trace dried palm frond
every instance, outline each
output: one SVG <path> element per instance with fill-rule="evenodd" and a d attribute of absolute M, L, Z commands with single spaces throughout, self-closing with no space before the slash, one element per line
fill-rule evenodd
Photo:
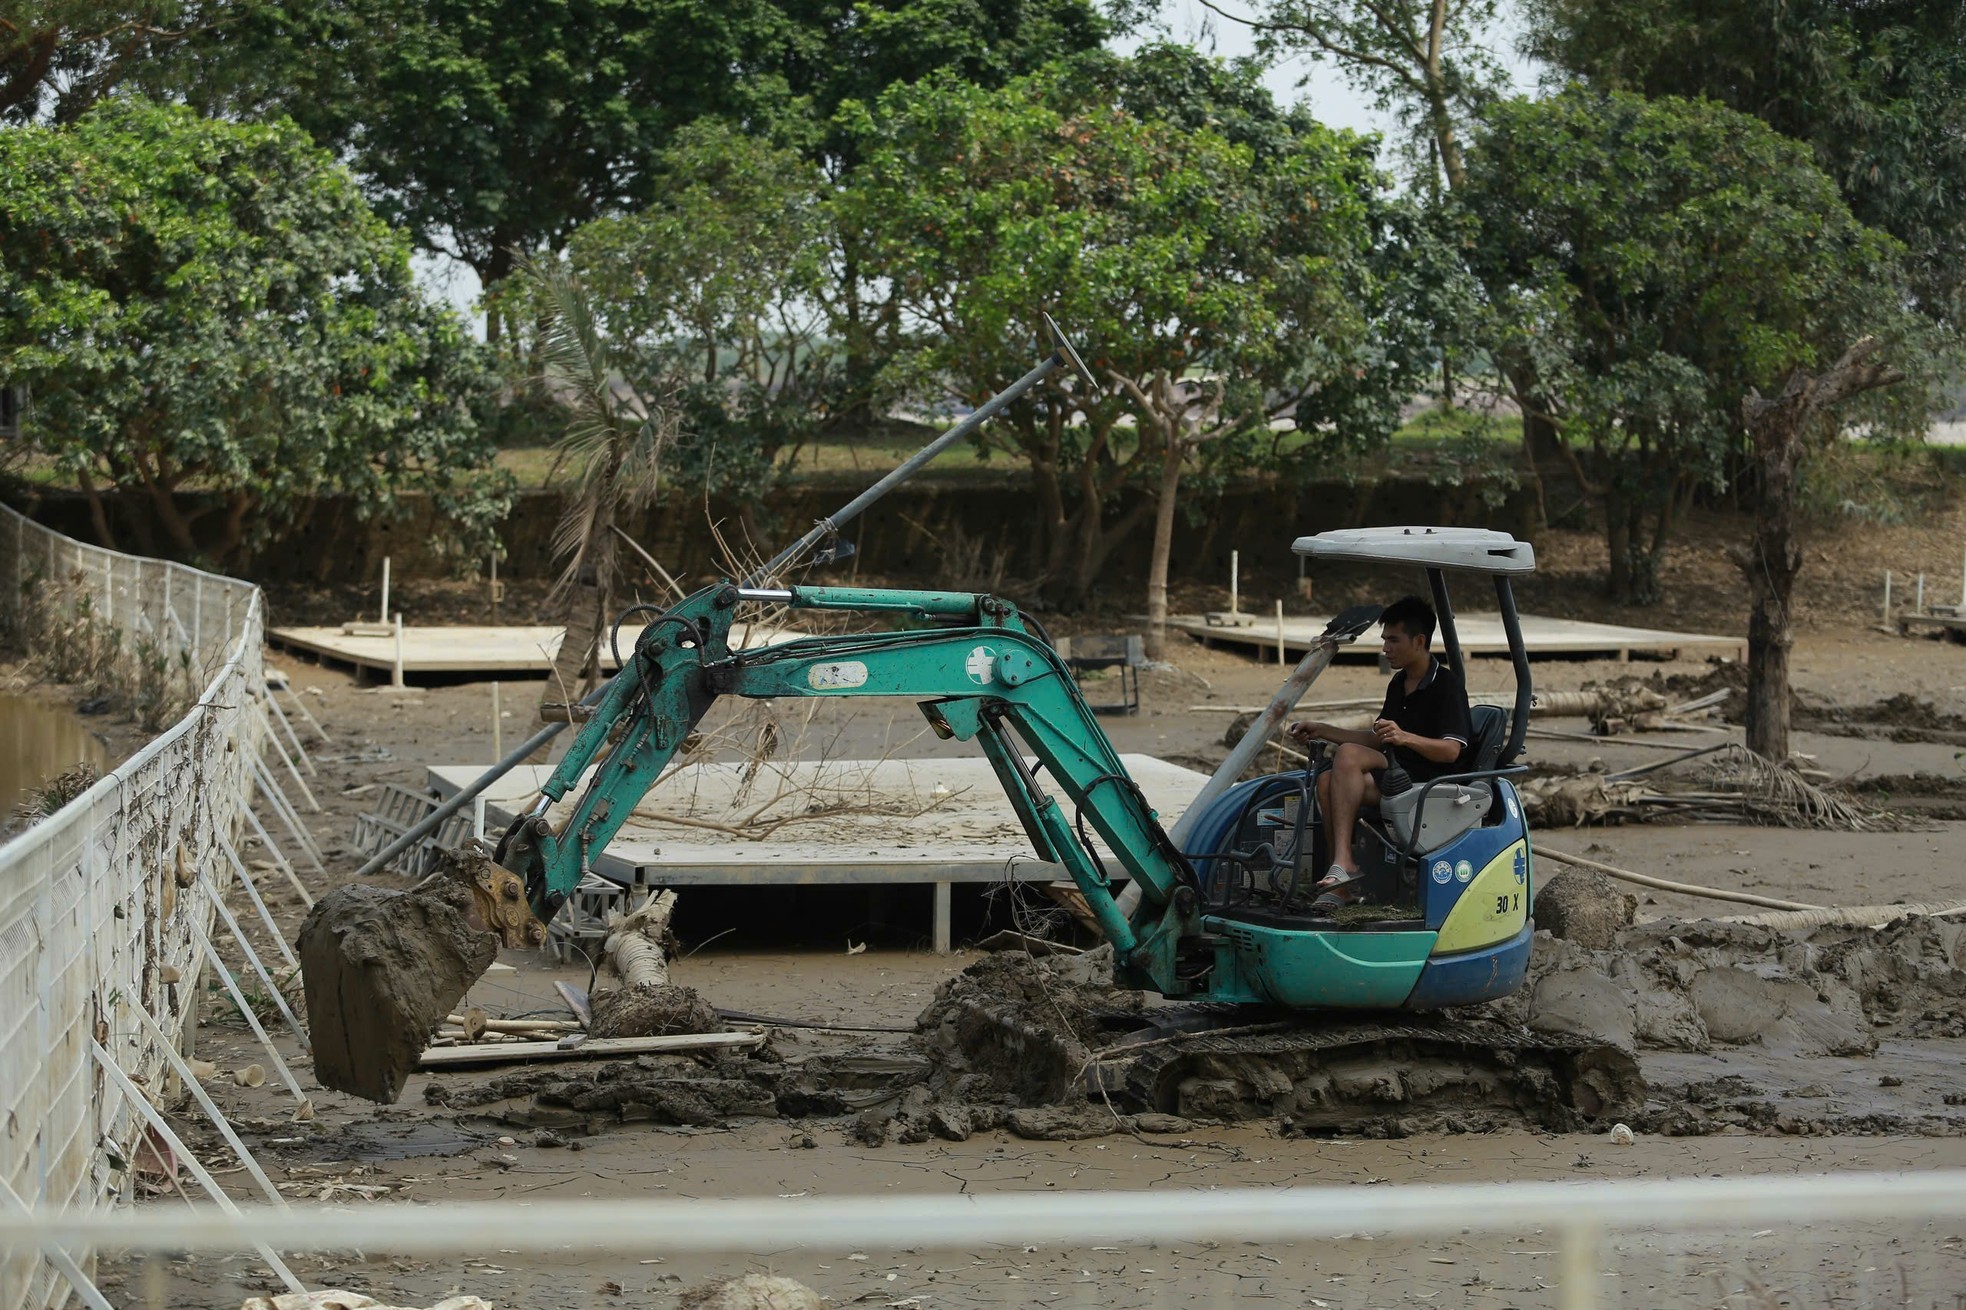
<path fill-rule="evenodd" d="M 524 259 L 518 271 L 529 283 L 543 314 L 538 356 L 543 379 L 569 413 L 566 431 L 558 443 L 557 462 L 572 469 L 574 494 L 553 535 L 553 551 L 565 563 L 554 590 L 557 598 L 581 578 L 605 580 L 613 575 L 617 545 L 613 528 L 617 518 L 647 506 L 656 495 L 664 450 L 677 427 L 667 384 L 652 394 L 626 379 L 585 286 L 564 259 Z"/>
<path fill-rule="evenodd" d="M 1775 765 L 1734 742 L 1710 752 L 1699 783 L 1692 787 L 1664 787 L 1653 777 L 1643 782 L 1597 774 L 1557 775 L 1525 780 L 1517 788 L 1532 825 L 1544 828 L 1665 819 L 1757 824 L 1764 826 L 1858 832 L 1901 831 L 1909 825 L 1902 816 L 1869 808 L 1850 797 L 1818 785 L 1787 765 Z"/>
<path fill-rule="evenodd" d="M 1746 818 L 1772 826 L 1835 831 L 1867 832 L 1902 830 L 1905 825 L 1900 817 L 1866 807 L 1850 799 L 1815 784 L 1787 765 L 1771 762 L 1737 743 L 1713 757 L 1706 770 L 1710 784 L 1735 794 Z"/>

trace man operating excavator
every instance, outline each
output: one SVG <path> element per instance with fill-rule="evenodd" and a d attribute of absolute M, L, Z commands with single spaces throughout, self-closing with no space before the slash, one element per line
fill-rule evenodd
<path fill-rule="evenodd" d="M 1313 910 L 1334 910 L 1357 900 L 1362 882 L 1352 848 L 1353 830 L 1361 808 L 1415 783 L 1464 770 L 1473 734 L 1469 704 L 1462 676 L 1430 653 L 1437 618 L 1431 606 L 1417 596 L 1407 596 L 1386 609 L 1381 616 L 1383 653 L 1394 671 L 1379 718 L 1366 730 L 1343 729 L 1319 720 L 1292 723 L 1288 733 L 1300 742 L 1320 740 L 1336 745 L 1330 766 L 1317 779 L 1321 814 L 1325 816 L 1331 866 L 1318 884 L 1320 894 Z"/>

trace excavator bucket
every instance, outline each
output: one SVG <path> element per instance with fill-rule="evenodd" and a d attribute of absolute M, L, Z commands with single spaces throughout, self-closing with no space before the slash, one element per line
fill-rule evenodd
<path fill-rule="evenodd" d="M 537 946 L 546 932 L 529 910 L 521 880 L 474 846 L 441 853 L 439 871 L 408 892 L 396 892 L 361 884 L 342 885 L 319 900 L 302 923 L 298 944 L 317 1079 L 325 1086 L 380 1103 L 395 1103 L 433 1033 L 474 983 L 492 964 L 500 946 Z"/>

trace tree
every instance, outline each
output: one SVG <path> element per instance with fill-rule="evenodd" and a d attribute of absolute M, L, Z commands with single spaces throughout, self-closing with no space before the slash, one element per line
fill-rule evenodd
<path fill-rule="evenodd" d="M 1487 40 L 1496 12 L 1496 0 L 1261 0 L 1251 18 L 1209 0 L 1201 0 L 1210 11 L 1256 30 L 1266 54 L 1300 53 L 1318 61 L 1335 63 L 1350 82 L 1400 119 L 1414 154 L 1427 163 L 1415 171 L 1434 189 L 1459 186 L 1464 176 L 1463 137 L 1466 124 L 1506 81 Z"/>
<path fill-rule="evenodd" d="M 546 386 L 564 402 L 568 425 L 558 445 L 559 458 L 573 469 L 573 495 L 555 530 L 554 554 L 564 565 L 552 595 L 564 614 L 565 631 L 539 705 L 542 719 L 570 722 L 583 695 L 599 682 L 600 642 L 615 614 L 619 518 L 647 505 L 655 496 L 673 421 L 661 398 L 623 383 L 615 352 L 581 278 L 562 261 L 521 263 L 520 273 L 543 325 L 539 359 Z"/>
<path fill-rule="evenodd" d="M 235 0 L 15 0 L 0 15 L 0 122 L 73 121 L 121 83 L 179 44 L 214 31 L 237 17 L 244 5 Z"/>
<path fill-rule="evenodd" d="M 205 112 L 242 118 L 286 114 L 349 161 L 384 217 L 409 228 L 418 246 L 464 260 L 489 288 L 510 274 L 515 251 L 558 251 L 583 223 L 650 204 L 656 158 L 685 126 L 704 116 L 723 118 L 824 159 L 827 123 L 839 102 L 950 65 L 975 78 L 1001 80 L 1061 52 L 1095 46 L 1107 29 L 1088 0 L 591 0 L 253 0 L 248 18 L 181 45 L 150 74 L 155 92 L 183 97 Z"/>
<path fill-rule="evenodd" d="M 1905 382 L 1907 374 L 1877 357 L 1880 341 L 1864 336 L 1819 374 L 1797 367 L 1772 399 L 1752 388 L 1742 402 L 1742 416 L 1754 456 L 1758 492 L 1756 526 L 1748 545 L 1734 547 L 1729 554 L 1742 573 L 1752 601 L 1749 631 L 1746 744 L 1754 752 L 1777 763 L 1788 760 L 1791 711 L 1789 656 L 1794 640 L 1791 596 L 1803 562 L 1797 531 L 1797 496 L 1807 455 L 1841 432 L 1840 409 L 1856 396 Z"/>
<path fill-rule="evenodd" d="M 1966 7 L 1949 0 L 1531 0 L 1527 7 L 1529 49 L 1564 77 L 1581 79 L 1597 89 L 1713 99 L 1808 144 L 1817 166 L 1837 184 L 1857 220 L 1898 237 L 1908 247 L 1913 285 L 1927 314 L 1956 321 L 1966 280 Z"/>
<path fill-rule="evenodd" d="M 918 389 L 945 385 L 959 403 L 978 405 L 1031 366 L 1041 308 L 1084 339 L 1093 369 L 1113 385 L 1098 395 L 1053 385 L 1026 398 L 978 437 L 984 449 L 1022 458 L 1031 473 L 1047 600 L 1064 608 L 1078 605 L 1113 551 L 1151 514 L 1155 528 L 1148 603 L 1164 617 L 1168 551 L 1183 469 L 1201 447 L 1268 424 L 1335 376 L 1353 374 L 1363 326 L 1361 261 L 1375 234 L 1370 215 L 1378 179 L 1363 141 L 1272 110 L 1262 140 L 1233 141 L 1216 127 L 1192 128 L 1156 115 L 1154 88 L 1168 85 L 1127 62 L 1102 59 L 1053 68 L 993 92 L 941 77 L 891 91 L 856 120 L 864 158 L 841 200 L 847 226 L 868 233 L 878 269 L 921 334 L 906 364 Z M 1209 66 L 1208 73 L 1254 95 L 1252 71 Z M 1125 490 L 1149 491 L 1122 508 Z"/>
<path fill-rule="evenodd" d="M 762 140 L 721 121 L 703 120 L 684 129 L 657 159 L 648 209 L 591 223 L 573 236 L 567 254 L 605 328 L 616 366 L 633 384 L 672 393 L 678 428 L 664 464 L 671 483 L 706 491 L 735 490 L 746 519 L 771 485 L 783 457 L 812 436 L 827 417 L 839 371 L 828 330 L 837 320 L 834 292 L 838 245 L 825 204 L 825 178 L 798 151 Z"/>
<path fill-rule="evenodd" d="M 245 126 L 201 120 L 186 110 L 117 97 L 68 126 L 0 130 L 0 371 L 33 397 L 23 432 L 83 486 L 104 542 L 114 544 L 103 496 L 104 485 L 145 497 L 176 551 L 228 562 L 320 495 L 347 494 L 366 512 L 384 511 L 402 490 L 423 490 L 439 497 L 460 529 L 484 537 L 501 503 L 497 488 L 473 473 L 490 462 L 468 408 L 489 381 L 479 352 L 456 316 L 419 293 L 409 270 L 407 242 L 370 212 L 352 178 L 290 124 Z M 201 508 L 186 508 L 179 491 L 205 492 Z"/>
<path fill-rule="evenodd" d="M 673 4 L 670 0 L 572 0 L 545 6 L 520 0 L 297 0 L 261 5 L 250 22 L 186 49 L 178 66 L 158 73 L 201 109 L 235 114 L 287 114 L 323 144 L 344 155 L 385 217 L 408 228 L 419 247 L 449 253 L 470 265 L 488 288 L 511 272 L 515 251 L 558 249 L 577 226 L 646 196 L 650 157 L 680 128 L 707 112 L 759 118 L 783 111 L 791 96 L 783 81 L 761 71 L 793 34 L 787 16 L 768 0 Z"/>
<path fill-rule="evenodd" d="M 1317 62 L 1335 65 L 1346 79 L 1402 124 L 1402 147 L 1427 205 L 1406 226 L 1421 241 L 1415 252 L 1437 251 L 1459 220 L 1447 197 L 1465 181 L 1465 140 L 1472 125 L 1508 84 L 1490 45 L 1498 7 L 1494 0 L 1268 0 L 1229 8 L 1210 0 L 1201 1 L 1216 14 L 1253 28 L 1267 57 L 1302 54 Z M 1436 313 L 1429 348 L 1443 407 L 1454 405 L 1458 362 L 1487 353 L 1465 335 L 1472 320 L 1447 312 L 1465 308 L 1453 274 L 1441 294 L 1420 291 Z M 1530 405 L 1523 413 L 1523 470 L 1540 491 L 1539 458 L 1554 452 L 1551 436 Z"/>
<path fill-rule="evenodd" d="M 1468 180 L 1458 193 L 1480 233 L 1468 257 L 1488 295 L 1494 349 L 1523 401 L 1542 405 L 1580 484 L 1604 514 L 1611 595 L 1625 601 L 1656 601 L 1659 556 L 1695 488 L 1723 486 L 1743 448 L 1739 397 L 1842 350 L 1843 344 L 1891 319 L 1904 285 L 1893 241 L 1857 222 L 1802 145 L 1714 102 L 1575 91 L 1542 101 L 1510 101 L 1495 106 L 1469 160 Z"/>

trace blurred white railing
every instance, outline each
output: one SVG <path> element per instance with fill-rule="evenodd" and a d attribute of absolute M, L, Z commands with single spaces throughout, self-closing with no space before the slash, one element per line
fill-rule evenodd
<path fill-rule="evenodd" d="M 257 587 L 176 564 L 75 543 L 0 505 L 0 623 L 32 642 L 90 642 L 97 653 L 89 663 L 104 685 L 132 695 L 162 696 L 174 685 L 203 689 L 182 717 L 83 794 L 0 846 L 0 1183 L 0 1213 L 101 1214 L 130 1190 L 145 1123 L 92 1053 L 99 1044 L 135 1086 L 161 1091 L 168 1077 L 164 1055 L 133 1011 L 140 1006 L 172 1042 L 180 1039 L 214 920 L 210 895 L 230 879 L 224 848 L 243 820 L 262 731 L 262 603 Z M 71 1280 L 36 1248 L 9 1248 L 0 1264 L 0 1310 L 58 1305 L 71 1295 Z"/>
<path fill-rule="evenodd" d="M 360 1251 L 383 1278 L 382 1255 L 439 1258 L 436 1275 L 453 1284 L 490 1247 L 503 1253 L 572 1256 L 590 1286 L 618 1260 L 630 1269 L 653 1258 L 717 1257 L 731 1275 L 768 1261 L 774 1271 L 824 1282 L 812 1270 L 840 1271 L 873 1252 L 994 1251 L 988 1282 L 1007 1253 L 1107 1252 L 1136 1269 L 1124 1284 L 1059 1286 L 1035 1268 L 1006 1296 L 1003 1287 L 935 1285 L 931 1296 L 835 1297 L 891 1305 L 958 1304 L 1189 1305 L 1201 1289 L 1167 1278 L 1171 1246 L 1231 1252 L 1248 1244 L 1286 1255 L 1305 1242 L 1327 1268 L 1342 1267 L 1341 1244 L 1366 1238 L 1408 1290 L 1395 1296 L 1336 1277 L 1297 1287 L 1280 1261 L 1263 1299 L 1282 1305 L 1461 1304 L 1473 1269 L 1467 1261 L 1428 1256 L 1439 1242 L 1496 1253 L 1531 1258 L 1530 1295 L 1497 1300 L 1498 1288 L 1486 1288 L 1481 1303 L 1584 1307 L 1905 1305 L 1952 1310 L 1959 1292 L 1957 1222 L 1966 1218 L 1966 1170 L 1920 1172 L 1457 1185 L 1069 1192 L 739 1200 L 616 1200 L 352 1205 L 234 1211 L 160 1203 L 125 1214 L 0 1214 L 0 1251 L 87 1249 L 127 1252 Z M 1829 1269 L 1814 1268 L 1827 1236 L 1841 1243 Z M 1954 1227 L 1921 1237 L 1909 1227 L 1944 1221 Z M 1537 1250 L 1507 1250 L 1533 1232 Z M 1242 1303 L 1234 1291 L 1201 1304 Z M 1849 1257 L 1859 1251 L 1876 1254 L 1876 1267 Z"/>

